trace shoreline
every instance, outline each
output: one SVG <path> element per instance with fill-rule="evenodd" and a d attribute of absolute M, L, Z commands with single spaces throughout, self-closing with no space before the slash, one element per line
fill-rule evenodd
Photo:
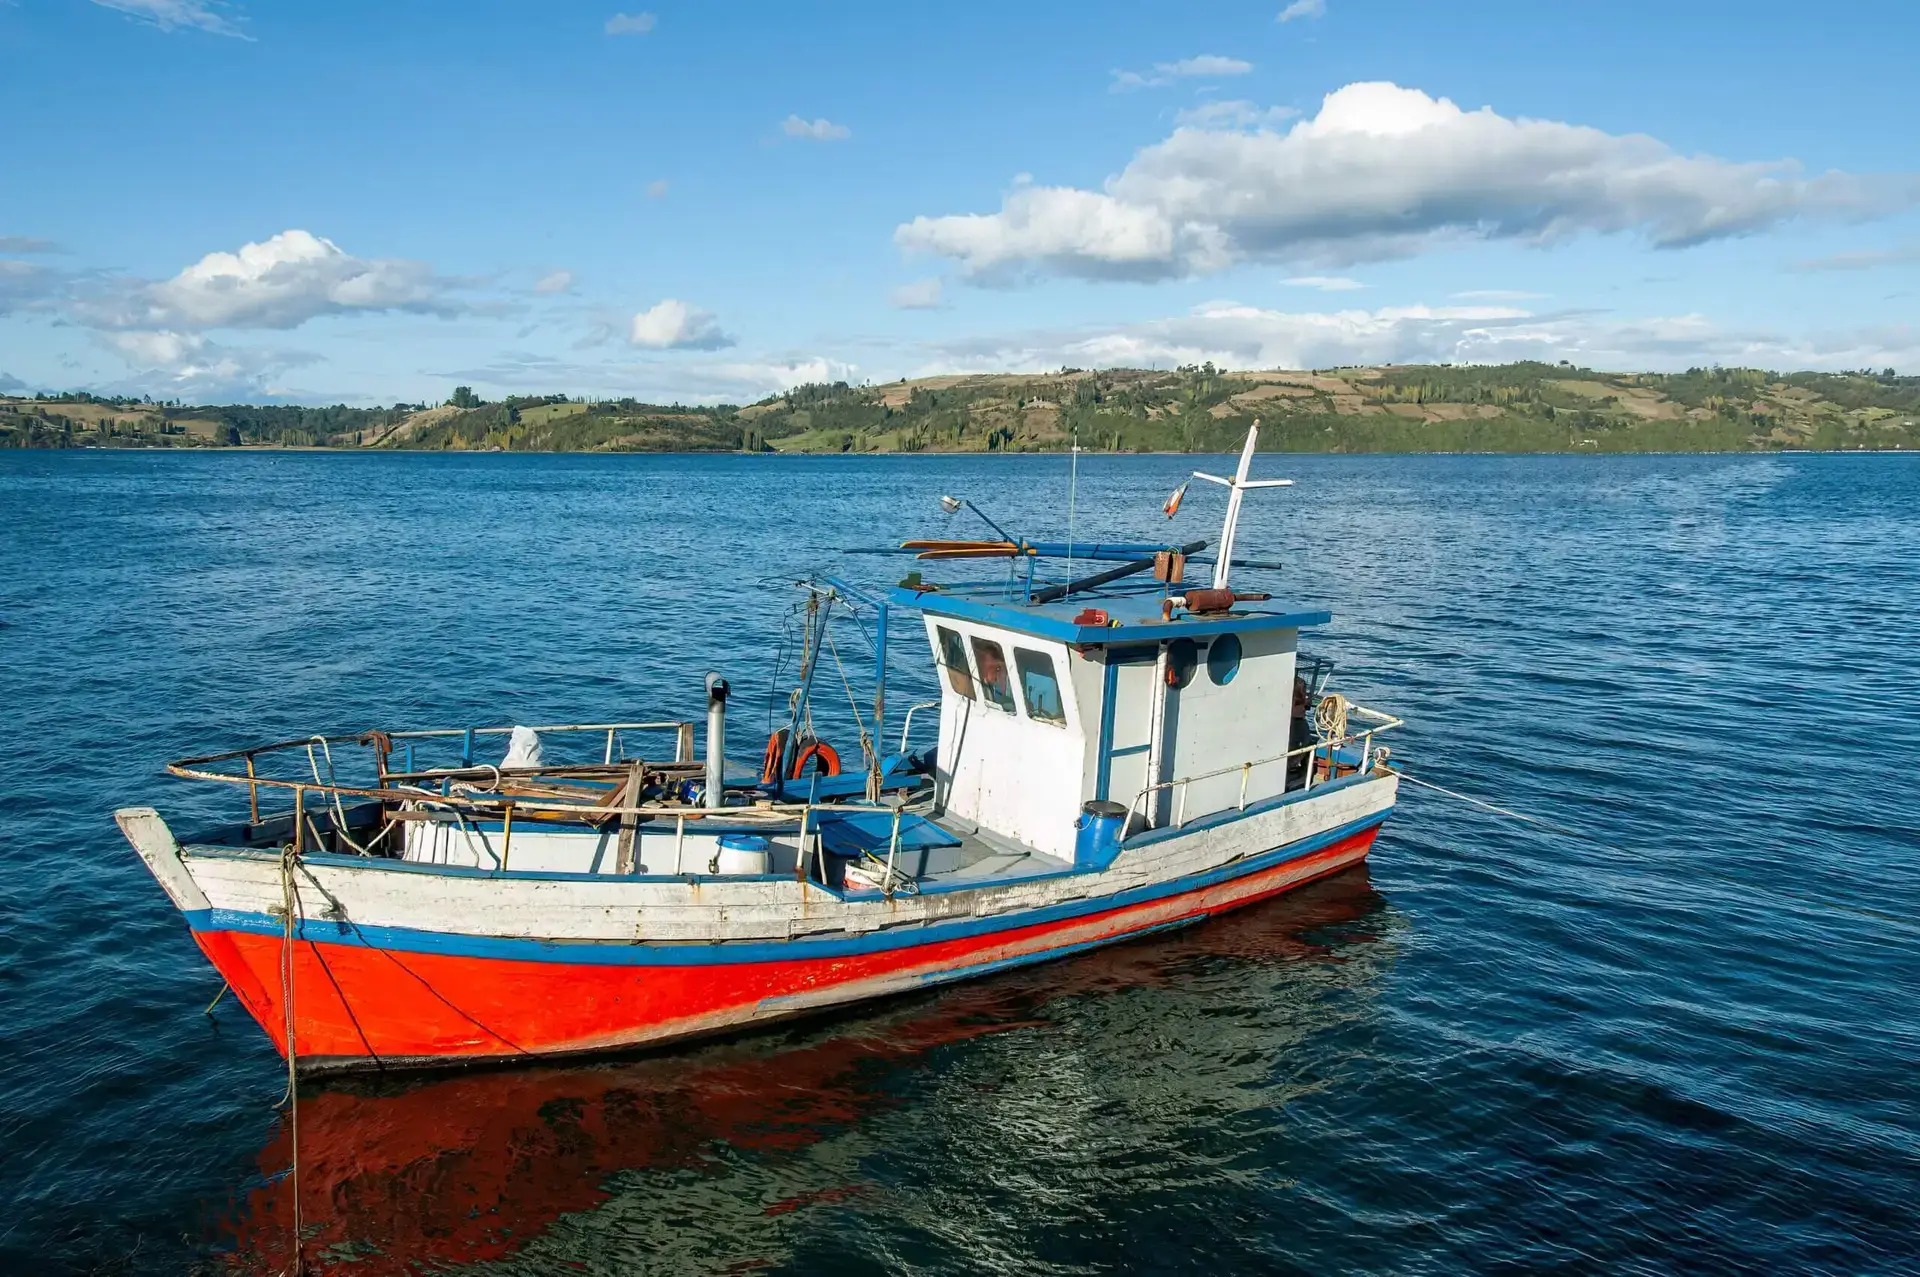
<path fill-rule="evenodd" d="M 101 446 L 0 448 L 0 455 L 90 453 L 192 455 L 298 454 L 476 457 L 730 457 L 756 459 L 815 458 L 819 459 L 1066 458 L 1073 455 L 1066 450 L 893 451 L 850 451 L 846 452 L 707 450 L 588 450 L 393 448 L 342 447 L 329 445 L 252 444 L 237 446 Z M 1594 459 L 1628 457 L 1740 457 L 1920 455 L 1920 448 L 1906 447 L 1820 449 L 1702 449 L 1668 450 L 1642 449 L 1490 450 L 1434 449 L 1430 450 L 1256 449 L 1257 455 L 1312 457 L 1581 457 Z M 1080 448 L 1081 458 L 1220 456 L 1233 454 L 1214 450 L 1172 451 L 1164 450 L 1114 451 Z"/>

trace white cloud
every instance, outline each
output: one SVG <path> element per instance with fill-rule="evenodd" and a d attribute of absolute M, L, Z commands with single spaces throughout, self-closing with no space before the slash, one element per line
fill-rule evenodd
<path fill-rule="evenodd" d="M 1326 0 L 1294 0 L 1278 14 L 1276 21 L 1283 24 L 1298 19 L 1316 19 L 1326 15 Z"/>
<path fill-rule="evenodd" d="M 631 321 L 628 337 L 631 344 L 651 349 L 714 350 L 733 345 L 735 339 L 721 331 L 714 315 L 675 299 L 664 299 L 649 309 L 636 314 Z"/>
<path fill-rule="evenodd" d="M 938 309 L 942 303 L 943 281 L 937 277 L 928 277 L 897 287 L 891 294 L 892 306 L 902 309 Z"/>
<path fill-rule="evenodd" d="M 251 39 L 224 16 L 221 10 L 227 7 L 216 0 L 92 0 L 97 5 L 120 12 L 164 31 L 195 29 L 218 35 L 246 40 Z"/>
<path fill-rule="evenodd" d="M 1793 161 L 1743 163 L 1679 154 L 1651 137 L 1474 111 L 1389 83 L 1355 83 L 1326 96 L 1318 114 L 1281 133 L 1183 127 L 1140 153 L 1099 191 L 1031 185 L 1010 191 L 998 213 L 919 217 L 895 230 L 902 248 L 953 258 L 974 276 L 1040 271 L 1085 277 L 1150 279 L 1204 274 L 1244 260 L 1308 260 L 1337 265 L 1409 255 L 1448 241 L 1501 238 L 1542 245 L 1585 233 L 1641 232 L 1656 246 L 1677 247 L 1764 230 L 1796 217 L 1866 218 L 1920 201 L 1920 178 L 1910 174 L 1868 177 L 1832 171 L 1809 179 Z"/>
<path fill-rule="evenodd" d="M 355 312 L 402 311 L 445 314 L 457 309 L 445 296 L 452 286 L 421 262 L 397 259 L 361 259 L 348 254 L 330 241 L 297 229 L 281 232 L 264 241 L 243 245 L 236 253 L 212 252 L 171 279 L 145 285 L 115 300 L 85 303 L 78 308 L 82 318 L 100 327 L 183 330 L 224 327 L 292 328 L 321 315 Z"/>
<path fill-rule="evenodd" d="M 663 199 L 670 191 L 670 182 L 666 179 L 657 179 L 648 183 L 645 189 L 646 197 L 650 199 Z"/>
<path fill-rule="evenodd" d="M 1252 64 L 1243 60 L 1217 55 L 1198 55 L 1177 61 L 1158 63 L 1148 73 L 1114 69 L 1110 91 L 1118 93 L 1144 88 L 1165 87 L 1182 78 L 1216 78 L 1246 74 L 1253 69 Z"/>
<path fill-rule="evenodd" d="M 236 348 L 216 344 L 198 333 L 163 331 L 123 331 L 101 334 L 100 338 L 137 372 L 133 379 L 118 384 L 125 388 L 139 387 L 147 392 L 200 400 L 253 399 L 285 391 L 275 380 L 287 370 L 320 362 L 319 357 L 308 352 L 261 348 Z"/>
<path fill-rule="evenodd" d="M 787 136 L 815 141 L 845 140 L 852 135 L 848 127 L 834 123 L 822 117 L 809 122 L 796 114 L 791 114 L 782 122 L 781 129 Z"/>
<path fill-rule="evenodd" d="M 1548 294 L 1521 290 L 1503 289 L 1478 289 L 1455 292 L 1449 295 L 1454 299 L 1465 300 L 1510 301 L 1535 300 L 1545 298 Z"/>
<path fill-rule="evenodd" d="M 1852 251 L 1796 262 L 1791 268 L 1797 271 L 1848 271 L 1920 263 L 1920 244 L 1896 248 Z"/>
<path fill-rule="evenodd" d="M 858 365 L 822 356 L 768 356 L 747 360 L 695 356 L 624 363 L 591 364 L 567 362 L 536 353 L 507 353 L 477 367 L 444 370 L 434 374 L 443 380 L 496 388 L 508 393 L 525 391 L 529 386 L 565 386 L 586 394 L 634 397 L 653 404 L 682 403 L 750 402 L 810 382 L 856 380 Z"/>
<path fill-rule="evenodd" d="M 15 259 L 0 259 L 0 316 L 18 310 L 43 308 L 65 286 L 66 276 L 47 267 Z"/>
<path fill-rule="evenodd" d="M 61 252 L 60 246 L 53 241 L 35 236 L 0 235 L 0 252 L 31 254 L 47 254 Z"/>
<path fill-rule="evenodd" d="M 604 29 L 607 35 L 632 35 L 643 36 L 652 32 L 657 24 L 657 16 L 650 12 L 643 12 L 632 15 L 618 12 L 606 21 Z"/>
<path fill-rule="evenodd" d="M 1213 77 L 1243 75 L 1253 70 L 1252 64 L 1243 60 L 1217 55 L 1199 55 L 1167 64 L 1159 64 L 1157 68 L 1177 77 Z"/>
<path fill-rule="evenodd" d="M 557 294 L 569 291 L 575 281 L 574 273 L 565 269 L 556 269 L 542 276 L 534 285 L 534 292 L 542 294 Z"/>
<path fill-rule="evenodd" d="M 1281 280 L 1282 284 L 1289 286 L 1311 288 L 1329 292 L 1358 290 L 1367 287 L 1362 283 L 1349 277 L 1339 276 L 1304 275 L 1291 277 Z"/>
<path fill-rule="evenodd" d="M 1273 128 L 1300 114 L 1295 108 L 1280 106 L 1261 108 L 1246 100 L 1222 100 L 1205 102 L 1176 112 L 1176 124 L 1206 129 L 1249 128 Z"/>
<path fill-rule="evenodd" d="M 756 399 L 804 384 L 845 380 L 852 381 L 857 375 L 858 365 L 822 357 L 813 357 L 779 362 L 723 362 L 683 369 L 680 376 L 708 389 L 703 392 L 737 400 Z"/>
<path fill-rule="evenodd" d="M 1105 328 L 1042 331 L 964 340 L 926 347 L 931 357 L 911 375 L 972 371 L 1041 371 L 1063 367 L 1166 367 L 1210 361 L 1227 368 L 1314 368 L 1391 363 L 1502 363 L 1525 359 L 1569 362 L 1606 369 L 1668 371 L 1713 364 L 1786 368 L 1920 367 L 1920 328 L 1900 324 L 1798 336 L 1761 329 L 1728 329 L 1698 314 L 1624 319 L 1574 312 L 1539 315 L 1511 306 L 1413 306 L 1321 312 L 1288 312 L 1217 300 L 1197 307 L 1185 315 Z"/>

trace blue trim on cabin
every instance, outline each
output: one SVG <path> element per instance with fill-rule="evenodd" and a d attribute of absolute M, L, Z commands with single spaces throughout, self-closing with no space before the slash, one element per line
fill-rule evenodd
<path fill-rule="evenodd" d="M 1296 629 L 1330 623 L 1332 613 L 1318 610 L 1281 612 L 1244 611 L 1203 618 L 1185 615 L 1166 622 L 1161 619 L 1157 599 L 1114 599 L 1084 595 L 1064 602 L 1034 605 L 980 600 L 946 591 L 918 591 L 902 587 L 893 590 L 892 603 L 918 608 L 926 614 L 985 624 L 1033 637 L 1080 645 L 1155 642 L 1174 637 L 1206 637 L 1221 634 Z M 1102 605 L 1119 624 L 1114 626 L 1077 625 L 1072 620 L 1086 606 Z"/>
<path fill-rule="evenodd" d="M 1112 746 L 1115 724 L 1118 669 L 1121 665 L 1150 663 L 1158 660 L 1158 644 L 1149 646 L 1108 648 L 1104 665 L 1101 726 L 1097 749 L 1095 800 L 1106 801 L 1110 798 L 1111 762 L 1113 758 L 1151 750 L 1151 743 L 1114 750 Z"/>
<path fill-rule="evenodd" d="M 1095 800 L 1108 801 L 1111 767 L 1111 748 L 1115 719 L 1115 703 L 1118 678 L 1118 663 L 1111 652 L 1104 666 L 1102 704 L 1097 751 Z"/>
<path fill-rule="evenodd" d="M 573 941 L 482 936 L 360 924 L 347 920 L 301 918 L 296 931 L 301 940 L 473 958 L 619 966 L 710 965 L 839 957 L 916 947 L 1050 923 L 1142 904 L 1208 887 L 1300 859 L 1386 821 L 1391 808 L 1307 839 L 1233 861 L 1209 871 L 1157 884 L 1040 908 L 849 935 L 798 938 L 782 941 L 683 942 Z M 266 913 L 208 909 L 183 911 L 194 931 L 227 931 L 283 936 L 282 920 Z M 622 883 L 648 880 L 600 875 L 535 874 L 526 876 L 560 879 L 596 878 L 601 882 Z M 793 881 L 786 875 L 764 875 L 734 881 Z M 327 857 L 370 867 L 359 857 Z M 996 879 L 966 885 L 981 887 L 1004 885 Z"/>

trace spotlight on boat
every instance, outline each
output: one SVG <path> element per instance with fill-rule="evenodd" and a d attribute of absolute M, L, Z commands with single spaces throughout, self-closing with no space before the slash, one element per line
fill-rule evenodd
<path fill-rule="evenodd" d="M 961 499 L 948 495 L 942 495 L 939 501 L 944 512 L 950 515 L 957 513 L 964 507 Z"/>

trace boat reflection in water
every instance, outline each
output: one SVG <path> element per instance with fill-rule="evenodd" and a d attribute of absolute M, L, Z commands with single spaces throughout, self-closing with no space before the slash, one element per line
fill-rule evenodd
<path fill-rule="evenodd" d="M 1346 1029 L 1366 1016 L 1397 922 L 1360 867 L 1268 903 L 1191 929 L 912 999 L 886 1010 L 661 1056 L 572 1067 L 509 1068 L 430 1079 L 361 1079 L 305 1088 L 299 1110 L 307 1265 L 369 1277 L 505 1259 L 505 1272 L 565 1267 L 710 1271 L 788 1262 L 813 1239 L 820 1211 L 883 1212 L 886 1227 L 916 1231 L 952 1254 L 1009 1240 L 966 1236 L 965 1214 L 940 1207 L 969 1180 L 1028 1180 L 1037 1192 L 1059 1191 L 1058 1175 L 1094 1194 L 1098 1175 L 1115 1177 L 1108 1191 L 1148 1190 L 1214 1128 L 1232 1138 L 1235 1118 L 1282 1108 L 1358 1049 Z M 268 1181 L 245 1198 L 222 1246 L 237 1271 L 279 1271 L 289 1262 L 290 1136 L 284 1127 L 259 1157 Z"/>

